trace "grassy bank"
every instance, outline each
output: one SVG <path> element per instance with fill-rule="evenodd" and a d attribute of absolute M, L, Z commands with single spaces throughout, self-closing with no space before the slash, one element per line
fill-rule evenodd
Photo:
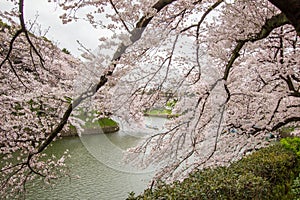
<path fill-rule="evenodd" d="M 289 139 L 287 138 L 269 147 L 260 150 L 250 155 L 245 157 L 239 161 L 233 163 L 228 167 L 219 167 L 212 169 L 207 169 L 191 173 L 188 178 L 181 182 L 175 182 L 171 184 L 159 183 L 153 190 L 147 189 L 141 196 L 136 196 L 131 193 L 127 199 L 197 199 L 214 200 L 218 199 L 222 200 L 226 199 L 239 200 L 245 199 L 268 200 L 273 199 L 288 200 L 300 198 L 300 177 L 298 177 L 300 170 L 299 164 L 300 138 L 295 138 Z"/>
<path fill-rule="evenodd" d="M 113 120 L 109 118 L 102 118 L 97 121 L 101 128 L 110 127 L 114 127 L 118 126 L 118 123 Z"/>
<path fill-rule="evenodd" d="M 178 114 L 172 114 L 172 110 L 166 109 L 154 109 L 147 111 L 143 114 L 146 116 L 164 117 L 167 118 L 177 117 L 180 115 Z"/>
<path fill-rule="evenodd" d="M 107 117 L 106 118 L 102 118 L 94 121 L 89 120 L 85 120 L 85 124 L 83 127 L 83 129 L 89 132 L 92 132 L 96 130 L 98 134 L 99 128 L 101 128 L 103 132 L 104 133 L 111 133 L 115 132 L 119 130 L 119 124 L 113 120 Z M 62 133 L 62 136 L 78 136 L 76 128 L 70 124 L 69 131 Z"/>
<path fill-rule="evenodd" d="M 168 118 L 178 117 L 180 115 L 178 114 L 171 113 L 174 108 L 177 102 L 177 99 L 174 99 L 167 101 L 164 107 L 164 108 L 155 109 L 151 109 L 144 112 L 144 115 L 147 116 L 163 117 Z"/>

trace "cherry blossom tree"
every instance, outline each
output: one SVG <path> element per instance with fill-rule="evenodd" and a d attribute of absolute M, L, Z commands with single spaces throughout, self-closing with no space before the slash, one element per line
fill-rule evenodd
<path fill-rule="evenodd" d="M 74 79 L 73 68 L 78 62 L 60 52 L 46 41 L 31 35 L 23 17 L 23 0 L 14 1 L 19 10 L 0 14 L 14 24 L 3 36 L 5 41 L 1 55 L 1 80 L 6 87 L 1 92 L 1 102 L 3 109 L 1 113 L 1 154 L 9 160 L 15 152 L 21 152 L 17 164 L 7 161 L 2 169 L 1 186 L 4 195 L 12 187 L 20 191 L 24 190 L 24 182 L 32 179 L 34 175 L 44 176 L 46 180 L 58 176 L 50 168 L 63 165 L 63 158 L 43 163 L 40 159 L 45 149 L 59 134 L 68 123 L 76 124 L 76 118 L 71 116 L 74 109 L 89 99 L 93 108 L 104 112 L 106 108 L 115 115 L 130 121 L 142 120 L 142 116 L 145 111 L 157 106 L 163 106 L 171 98 L 179 99 L 172 111 L 180 116 L 167 122 L 167 130 L 149 136 L 137 147 L 128 150 L 127 159 L 142 166 L 147 166 L 158 163 L 161 168 L 155 177 L 159 179 L 172 180 L 185 177 L 190 171 L 216 165 L 225 165 L 254 150 L 269 144 L 266 138 L 284 126 L 299 126 L 299 88 L 300 76 L 299 59 L 299 28 L 297 10 L 288 10 L 277 1 L 252 1 L 238 0 L 231 2 L 220 0 L 193 1 L 187 0 L 117 1 L 110 0 L 86 1 L 73 0 L 54 1 L 66 11 L 61 17 L 64 24 L 77 19 L 77 10 L 86 7 L 92 8 L 86 17 L 94 27 L 111 29 L 112 36 L 100 38 L 99 52 L 88 56 L 90 60 L 89 66 L 93 66 L 92 74 L 90 68 L 83 72 L 85 78 L 79 80 L 82 90 L 78 93 L 72 94 L 69 81 Z M 162 92 L 175 95 L 167 98 L 161 96 Z M 14 23 L 13 17 L 18 17 L 20 26 Z M 64 97 L 71 97 L 73 101 L 67 101 Z M 291 0 L 291 5 L 298 4 Z M 107 20 L 102 20 L 104 13 Z"/>
<path fill-rule="evenodd" d="M 1 164 L 0 183 L 1 187 L 0 191 L 1 197 L 9 199 L 21 195 L 26 189 L 26 182 L 34 179 L 41 176 L 47 184 L 51 179 L 56 178 L 66 173 L 64 165 L 64 160 L 67 154 L 45 159 L 45 154 L 41 153 L 37 153 L 53 128 L 58 124 L 62 117 L 66 107 L 69 103 L 69 98 L 72 97 L 73 80 L 77 73 L 77 69 L 81 63 L 76 59 L 59 49 L 42 34 L 42 32 L 38 32 L 39 28 L 35 22 L 26 24 L 23 15 L 23 1 L 19 1 L 19 12 L 15 12 L 19 19 L 19 23 L 15 23 L 13 19 L 14 15 L 14 11 L 7 13 L 1 13 L 2 18 L 10 22 L 9 25 L 1 21 L 1 30 L 0 34 L 1 42 L 0 67 L 1 97 L 0 144 Z"/>

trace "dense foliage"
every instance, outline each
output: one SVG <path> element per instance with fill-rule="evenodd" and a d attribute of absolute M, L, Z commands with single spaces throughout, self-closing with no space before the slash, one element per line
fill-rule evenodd
<path fill-rule="evenodd" d="M 293 151 L 300 157 L 300 138 L 298 137 L 294 137 L 296 138 L 285 138 L 280 141 L 281 143 L 284 147 Z"/>
<path fill-rule="evenodd" d="M 300 172 L 298 176 L 293 182 L 292 188 L 292 192 L 294 196 L 294 200 L 298 200 L 300 197 Z"/>
<path fill-rule="evenodd" d="M 141 195 L 136 197 L 132 194 L 128 199 L 209 199 L 213 200 L 218 199 L 255 199 L 259 200 L 268 199 L 284 199 L 289 200 L 293 198 L 295 194 L 292 191 L 292 187 L 293 181 L 300 171 L 299 159 L 293 150 L 291 151 L 280 144 L 277 144 L 260 150 L 238 161 L 233 163 L 228 167 L 219 167 L 191 173 L 190 176 L 181 182 L 175 182 L 171 184 L 160 183 L 153 189 L 148 189 Z M 292 143 L 294 143 L 294 139 L 289 139 Z"/>

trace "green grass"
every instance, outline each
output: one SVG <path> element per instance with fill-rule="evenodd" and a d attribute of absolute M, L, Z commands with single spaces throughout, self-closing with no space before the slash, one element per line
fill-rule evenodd
<path fill-rule="evenodd" d="M 154 110 L 150 110 L 146 112 L 146 114 L 151 115 L 171 115 L 172 113 L 172 111 L 167 109 L 152 109 Z"/>
<path fill-rule="evenodd" d="M 113 120 L 109 118 L 101 118 L 103 119 L 99 119 L 98 122 L 101 128 L 108 127 L 114 127 L 118 126 L 118 123 Z"/>
<path fill-rule="evenodd" d="M 114 127 L 118 126 L 118 123 L 113 120 L 109 118 L 102 118 L 94 121 L 88 120 L 85 121 L 85 126 L 84 124 L 83 128 L 96 128 L 100 126 L 101 128 L 110 127 Z"/>
<path fill-rule="evenodd" d="M 172 110 L 166 109 L 154 109 L 147 111 L 143 114 L 146 116 L 151 116 L 166 117 L 168 118 L 179 117 L 180 114 L 172 114 Z"/>
<path fill-rule="evenodd" d="M 106 128 L 112 128 L 114 130 L 119 130 L 119 126 L 118 123 L 111 119 L 106 117 L 107 118 L 103 118 L 96 120 L 93 122 L 89 120 L 87 121 L 85 121 L 85 125 L 81 128 L 88 129 L 98 129 L 99 127 L 99 126 L 104 129 Z M 63 134 L 64 136 L 77 135 L 77 131 L 76 129 L 73 125 L 69 125 L 70 131 L 69 133 L 65 134 Z M 102 131 L 106 132 L 104 130 Z"/>
<path fill-rule="evenodd" d="M 97 111 L 91 111 L 91 113 L 87 113 L 80 109 L 79 108 L 80 114 L 75 116 L 85 122 L 85 124 L 83 128 L 96 128 L 100 126 L 101 128 L 108 127 L 117 127 L 118 125 L 118 123 L 108 117 L 104 117 L 99 119 L 94 120 L 94 117 L 89 117 L 94 115 L 101 114 Z"/>

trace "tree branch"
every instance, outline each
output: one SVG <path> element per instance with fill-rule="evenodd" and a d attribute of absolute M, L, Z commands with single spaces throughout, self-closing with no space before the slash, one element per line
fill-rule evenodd
<path fill-rule="evenodd" d="M 287 83 L 288 87 L 291 92 L 290 96 L 291 94 L 291 96 L 300 97 L 300 92 L 295 89 L 297 88 L 295 88 L 291 78 L 288 74 L 287 77 L 282 76 L 284 75 L 279 75 L 280 77 L 281 78 Z"/>
<path fill-rule="evenodd" d="M 21 27 L 22 32 L 24 32 L 26 38 L 29 44 L 33 49 L 35 53 L 36 53 L 40 60 L 40 62 L 43 68 L 44 66 L 44 60 L 42 56 L 36 48 L 34 44 L 32 42 L 29 36 L 28 32 L 26 28 L 24 17 L 24 0 L 19 0 L 19 13 L 20 11 L 19 19 Z"/>
<path fill-rule="evenodd" d="M 292 24 L 296 30 L 297 33 L 300 37 L 300 1 L 298 0 L 284 0 L 286 1 L 280 0 L 269 0 L 269 2 L 270 2 L 282 11 Z"/>
<path fill-rule="evenodd" d="M 8 61 L 12 52 L 14 43 L 15 41 L 23 31 L 22 29 L 19 29 L 14 35 L 10 42 L 9 47 L 9 49 L 3 61 L 1 62 L 0 67 L 1 68 L 4 64 L 7 60 Z"/>
<path fill-rule="evenodd" d="M 109 1 L 113 8 L 115 12 L 118 16 L 123 25 L 129 34 L 131 31 L 130 30 L 123 19 L 115 5 L 112 0 L 109 0 Z"/>
<path fill-rule="evenodd" d="M 284 121 L 280 122 L 274 126 L 271 130 L 271 131 L 275 131 L 284 126 L 290 123 L 294 122 L 298 122 L 300 121 L 300 117 L 289 117 L 291 118 L 286 118 Z"/>
<path fill-rule="evenodd" d="M 25 34 L 25 37 L 30 46 L 34 51 L 39 58 L 40 60 L 41 66 L 44 67 L 44 60 L 42 56 L 39 52 L 35 46 L 32 42 L 29 36 L 28 32 L 26 28 L 24 17 L 24 0 L 19 0 L 19 20 L 21 28 L 18 30 L 16 32 L 13 36 L 11 40 L 9 45 L 9 49 L 3 61 L 1 62 L 0 67 L 1 68 L 7 60 L 8 62 L 13 50 L 14 43 L 19 36 L 23 33 Z M 10 66 L 13 68 L 13 65 Z"/>
<path fill-rule="evenodd" d="M 116 66 L 114 63 L 115 61 L 119 60 L 129 46 L 126 46 L 122 43 L 119 47 L 115 53 L 113 57 L 112 63 L 114 66 L 112 69 L 105 74 L 101 76 L 99 82 L 90 89 L 82 94 L 69 105 L 58 125 L 55 128 L 49 135 L 47 138 L 36 151 L 29 154 L 28 159 L 28 163 L 32 157 L 37 154 L 42 152 L 54 139 L 63 128 L 67 122 L 74 108 L 75 108 L 84 100 L 89 97 L 93 96 L 99 89 L 105 85 L 108 80 L 108 76 L 111 76 Z M 149 17 L 143 16 L 137 23 L 131 34 L 132 42 L 133 43 L 139 40 L 140 37 L 144 30 L 144 29 L 141 28 L 145 28 L 149 23 L 153 17 Z M 152 7 L 155 8 L 158 12 L 161 10 L 166 6 L 175 1 L 176 0 L 160 0 Z"/>
<path fill-rule="evenodd" d="M 252 37 L 242 40 L 237 41 L 237 45 L 236 46 L 232 52 L 232 54 L 225 68 L 225 70 L 223 78 L 225 81 L 227 80 L 231 69 L 236 59 L 240 56 L 239 52 L 247 42 L 255 42 L 263 39 L 267 37 L 271 32 L 273 30 L 277 28 L 290 23 L 289 21 L 283 13 L 279 13 L 281 14 L 276 15 L 271 18 L 266 20 L 265 24 L 264 24 L 259 32 L 253 37 Z"/>

